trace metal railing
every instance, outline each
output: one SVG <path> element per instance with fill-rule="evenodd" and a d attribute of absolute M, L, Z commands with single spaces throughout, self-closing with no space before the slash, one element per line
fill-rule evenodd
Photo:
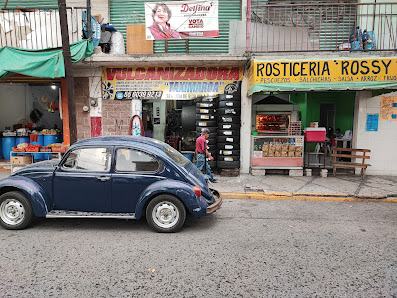
<path fill-rule="evenodd" d="M 34 8 L 0 9 L 0 47 L 9 46 L 24 49 L 41 49 L 62 47 L 62 40 L 60 26 L 60 17 L 58 7 L 52 8 Z M 83 34 L 83 16 L 87 15 L 85 7 L 69 8 L 68 6 L 67 11 L 69 38 L 70 44 L 86 38 L 87 34 Z"/>
<path fill-rule="evenodd" d="M 397 3 L 346 3 L 292 4 L 265 4 L 266 2 L 248 0 L 247 17 L 247 30 L 246 51 L 252 53 L 275 52 L 298 52 L 321 51 L 373 51 L 396 50 L 397 24 Z"/>

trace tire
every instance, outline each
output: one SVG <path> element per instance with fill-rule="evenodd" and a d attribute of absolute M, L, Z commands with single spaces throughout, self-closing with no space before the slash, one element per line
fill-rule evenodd
<path fill-rule="evenodd" d="M 196 114 L 202 114 L 211 115 L 215 115 L 217 111 L 216 109 L 210 108 L 196 108 Z"/>
<path fill-rule="evenodd" d="M 215 138 L 208 138 L 207 141 L 208 146 L 216 146 L 217 142 L 217 139 Z"/>
<path fill-rule="evenodd" d="M 151 228 L 157 232 L 164 233 L 172 233 L 177 231 L 183 226 L 186 216 L 186 210 L 184 204 L 180 200 L 173 196 L 165 194 L 156 197 L 150 201 L 146 209 L 146 218 L 148 223 Z"/>
<path fill-rule="evenodd" d="M 213 133 L 217 133 L 218 130 L 217 127 L 206 127 L 204 128 L 209 129 L 210 133 L 211 136 L 212 134 Z M 199 134 L 201 134 L 201 132 L 203 128 L 199 127 L 196 128 L 196 133 Z"/>
<path fill-rule="evenodd" d="M 239 156 L 234 155 L 230 156 L 226 156 L 218 155 L 217 158 L 218 161 L 231 162 L 236 161 L 240 161 L 240 156 L 238 155 Z"/>
<path fill-rule="evenodd" d="M 233 169 L 240 168 L 240 161 L 227 162 L 223 161 L 217 161 L 217 167 L 220 169 Z"/>
<path fill-rule="evenodd" d="M 187 131 L 194 130 L 195 124 L 195 118 L 194 120 L 195 114 L 195 107 L 193 106 L 186 106 L 182 107 L 181 119 L 183 130 Z"/>
<path fill-rule="evenodd" d="M 214 159 L 215 161 L 217 156 L 218 151 L 215 145 L 213 150 L 212 147 L 208 150 L 211 155 Z"/>
<path fill-rule="evenodd" d="M 199 102 L 201 103 L 196 103 L 196 107 L 202 109 L 206 109 L 210 108 L 215 109 L 218 107 L 218 104 L 214 102 Z"/>
<path fill-rule="evenodd" d="M 221 149 L 217 151 L 219 157 L 220 156 L 240 156 L 240 150 L 221 150 Z"/>
<path fill-rule="evenodd" d="M 113 84 L 111 82 L 105 81 L 106 82 L 102 82 L 102 98 L 105 100 L 109 100 L 114 98 L 115 92 Z"/>
<path fill-rule="evenodd" d="M 221 115 L 219 116 L 218 117 L 218 123 L 225 123 L 232 124 L 230 123 L 236 124 L 240 124 L 240 116 L 233 116 L 225 115 Z"/>
<path fill-rule="evenodd" d="M 217 116 L 216 115 L 200 114 L 196 114 L 195 118 L 197 119 L 195 120 L 201 120 L 205 121 L 208 120 L 212 120 L 216 121 L 217 120 Z"/>
<path fill-rule="evenodd" d="M 217 154 L 217 147 L 216 143 L 211 144 L 207 143 L 207 147 L 208 151 L 212 154 L 213 152 L 216 156 Z"/>
<path fill-rule="evenodd" d="M 211 169 L 216 168 L 217 167 L 217 163 L 215 159 L 214 161 L 208 161 L 208 163 Z"/>
<path fill-rule="evenodd" d="M 211 120 L 207 121 L 196 121 L 196 127 L 215 127 L 217 124 L 215 120 Z"/>
<path fill-rule="evenodd" d="M 240 148 L 240 144 L 230 143 L 217 143 L 217 146 L 219 150 L 239 150 Z"/>
<path fill-rule="evenodd" d="M 33 218 L 33 212 L 31 204 L 29 200 L 23 193 L 16 191 L 8 192 L 0 196 L 0 225 L 6 229 L 13 230 L 18 230 L 23 229 L 28 226 L 31 222 Z"/>
<path fill-rule="evenodd" d="M 239 136 L 240 130 L 236 130 L 238 129 L 234 130 L 217 130 L 218 132 L 218 136 Z"/>
<path fill-rule="evenodd" d="M 218 102 L 218 98 L 216 97 L 203 97 L 196 100 L 200 103 L 216 103 Z"/>
<path fill-rule="evenodd" d="M 220 102 L 223 101 L 240 100 L 241 96 L 241 95 L 236 93 L 232 95 L 230 94 L 220 94 L 219 96 L 219 100 Z"/>
<path fill-rule="evenodd" d="M 238 136 L 218 136 L 217 138 L 217 142 L 220 143 L 239 143 L 240 141 L 240 137 Z"/>
<path fill-rule="evenodd" d="M 237 116 L 241 114 L 241 109 L 239 108 L 220 108 L 219 111 L 219 115 L 226 115 Z"/>
<path fill-rule="evenodd" d="M 239 124 L 231 123 L 219 123 L 218 125 L 218 129 L 221 130 L 228 130 L 232 129 L 233 130 L 237 129 L 238 130 L 240 129 L 240 125 Z"/>
<path fill-rule="evenodd" d="M 229 101 L 221 101 L 219 104 L 219 108 L 241 108 L 241 102 L 239 100 L 235 100 L 231 101 L 231 100 Z"/>

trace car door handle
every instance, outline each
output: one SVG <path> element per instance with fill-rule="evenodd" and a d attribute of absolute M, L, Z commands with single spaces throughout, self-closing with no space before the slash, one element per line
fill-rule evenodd
<path fill-rule="evenodd" d="M 110 180 L 110 177 L 106 176 L 100 176 L 96 177 L 98 180 L 102 181 L 106 181 Z"/>

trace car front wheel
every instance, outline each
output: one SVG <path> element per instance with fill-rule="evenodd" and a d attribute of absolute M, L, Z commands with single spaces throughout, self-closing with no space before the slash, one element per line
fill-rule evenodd
<path fill-rule="evenodd" d="M 151 228 L 158 232 L 169 233 L 175 232 L 179 230 L 182 226 L 185 220 L 186 216 L 186 212 L 185 208 L 183 204 L 180 200 L 175 197 L 168 195 L 160 195 L 150 201 L 147 207 L 146 212 L 146 217 L 147 221 Z"/>
<path fill-rule="evenodd" d="M 25 195 L 20 192 L 13 191 L 4 194 L 0 196 L 0 224 L 5 228 L 14 230 L 23 229 L 30 224 L 33 216 L 32 208 L 30 202 Z"/>

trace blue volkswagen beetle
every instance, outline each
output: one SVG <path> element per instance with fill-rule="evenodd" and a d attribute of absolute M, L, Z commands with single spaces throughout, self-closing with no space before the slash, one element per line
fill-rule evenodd
<path fill-rule="evenodd" d="M 0 182 L 0 224 L 7 229 L 23 229 L 29 225 L 34 216 L 50 218 L 106 218 L 139 219 L 144 216 L 151 227 L 158 232 L 175 232 L 183 226 L 187 212 L 197 216 L 204 216 L 215 212 L 222 205 L 222 198 L 218 192 L 208 187 L 203 174 L 183 155 L 165 143 L 153 139 L 142 137 L 121 136 L 119 137 L 100 137 L 79 141 L 72 145 L 60 161 L 54 160 L 35 163 L 20 170 Z"/>

